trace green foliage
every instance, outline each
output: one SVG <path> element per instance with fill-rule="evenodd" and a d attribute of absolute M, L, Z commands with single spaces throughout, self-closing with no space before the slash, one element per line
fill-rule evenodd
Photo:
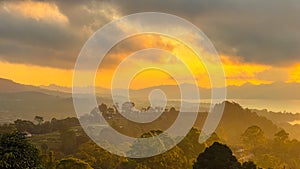
<path fill-rule="evenodd" d="M 221 140 L 217 134 L 216 133 L 212 133 L 211 135 L 205 142 L 206 147 L 208 147 L 212 145 L 213 145 L 213 143 L 217 142 L 221 142 Z"/>
<path fill-rule="evenodd" d="M 258 155 L 255 157 L 255 161 L 259 164 L 258 165 L 264 168 L 283 169 L 282 168 L 284 167 L 279 165 L 281 164 L 281 163 L 279 158 L 278 158 L 271 154 L 264 154 L 262 155 Z"/>
<path fill-rule="evenodd" d="M 70 154 L 75 152 L 77 148 L 77 142 L 76 133 L 74 131 L 70 130 L 63 130 L 65 131 L 61 131 L 61 143 L 62 141 L 61 150 L 66 154 Z"/>
<path fill-rule="evenodd" d="M 284 130 L 280 130 L 279 132 L 274 135 L 275 136 L 275 140 L 280 142 L 284 142 L 288 140 L 289 138 L 289 134 Z"/>
<path fill-rule="evenodd" d="M 232 152 L 228 146 L 215 142 L 213 145 L 205 149 L 205 151 L 198 156 L 197 160 L 194 164 L 193 169 L 240 169 L 241 167 L 241 165 L 237 160 L 235 156 L 233 156 Z"/>
<path fill-rule="evenodd" d="M 14 124 L 2 124 L 4 125 L 0 125 L 0 133 L 7 133 L 16 132 L 17 130 Z"/>
<path fill-rule="evenodd" d="M 103 149 L 91 141 L 88 142 L 83 144 L 79 146 L 78 150 L 79 150 L 77 154 L 75 154 L 75 157 L 82 159 L 88 162 L 92 167 L 102 169 L 113 169 L 118 167 L 121 163 L 126 161 L 126 159 L 113 154 Z"/>
<path fill-rule="evenodd" d="M 47 160 L 46 165 L 47 169 L 54 169 L 56 164 L 55 161 L 54 152 L 52 151 L 50 151 L 48 155 L 48 162 Z"/>
<path fill-rule="evenodd" d="M 100 107 L 98 107 L 101 113 L 106 114 L 107 113 L 107 109 L 108 109 L 107 105 L 102 103 L 102 104 L 98 106 Z"/>
<path fill-rule="evenodd" d="M 35 116 L 34 120 L 38 122 L 39 126 L 44 120 L 44 118 L 40 116 Z"/>
<path fill-rule="evenodd" d="M 153 157 L 136 160 L 139 164 L 142 164 L 142 166 L 146 166 L 152 169 L 180 169 L 187 168 L 189 164 L 187 159 L 184 155 L 184 153 L 179 147 L 175 146 L 175 147 L 168 151 L 164 153 Z"/>
<path fill-rule="evenodd" d="M 5 169 L 32 169 L 39 168 L 40 166 L 39 152 L 37 148 L 36 148 L 28 142 L 25 136 L 25 134 L 17 132 L 6 134 L 1 134 L 0 137 L 0 168 Z"/>
<path fill-rule="evenodd" d="M 43 134 L 57 131 L 62 130 L 64 130 L 71 127 L 78 126 L 80 125 L 78 119 L 76 118 L 67 118 L 62 120 L 58 120 L 54 118 L 49 122 L 49 121 L 42 123 L 42 117 L 36 116 L 36 119 L 39 120 L 39 124 L 37 125 L 36 126 L 33 122 L 26 120 L 21 120 L 19 119 L 14 122 L 15 126 L 19 132 L 29 132 L 32 134 Z"/>
<path fill-rule="evenodd" d="M 220 169 L 232 169 L 236 168 L 240 169 L 258 169 L 257 165 L 261 167 L 274 169 L 293 168 L 300 168 L 300 142 L 296 140 L 291 140 L 288 133 L 278 128 L 270 121 L 242 108 L 238 105 L 233 103 L 226 103 L 224 115 L 217 131 L 204 144 L 199 144 L 198 139 L 200 134 L 200 130 L 193 128 L 183 140 L 176 146 L 174 140 L 164 133 L 160 138 L 153 139 L 146 145 L 137 141 L 132 145 L 126 143 L 126 153 L 138 154 L 149 151 L 158 152 L 163 149 L 175 146 L 174 148 L 162 154 L 153 157 L 142 159 L 132 159 L 116 156 L 101 148 L 90 140 L 85 134 L 76 118 L 70 118 L 59 120 L 53 118 L 51 121 L 41 122 L 37 125 L 30 121 L 22 120 L 18 120 L 13 124 L 0 126 L 1 133 L 5 133 L 16 130 L 29 132 L 34 135 L 29 138 L 32 143 L 41 149 L 43 158 L 41 161 L 47 169 L 55 169 L 58 162 L 60 167 L 71 168 L 75 168 L 78 162 L 69 162 L 65 159 L 60 164 L 59 160 L 70 156 L 80 159 L 88 163 L 92 167 L 96 169 L 176 169 L 201 168 L 214 169 L 214 167 Z M 152 126 L 146 126 L 132 125 L 130 122 L 122 123 L 125 127 L 120 131 L 127 133 L 126 127 L 136 137 L 149 138 L 161 134 L 164 128 L 158 128 L 161 130 L 153 130 L 153 126 L 163 126 L 168 127 L 168 122 L 176 118 L 176 108 L 171 108 L 170 111 L 166 111 L 158 121 Z M 2 156 L 4 147 L 0 146 L 1 150 L 1 169 L 10 162 L 19 163 L 15 156 L 10 156 L 14 153 L 7 153 Z M 104 103 L 101 108 L 103 117 L 111 117 L 109 123 L 113 121 L 118 112 L 112 108 L 108 108 Z M 101 115 L 99 106 L 90 113 L 90 119 L 98 120 Z M 129 111 L 135 104 L 128 103 L 125 109 Z M 213 142 L 220 142 L 220 140 L 232 148 L 234 155 L 230 149 L 225 145 Z M 238 159 L 244 163 L 239 165 Z M 15 148 L 17 152 L 23 152 L 23 150 L 18 150 Z M 119 125 L 119 120 L 115 122 Z M 252 161 L 243 162 L 250 159 Z M 104 128 L 101 132 L 105 132 Z"/>
<path fill-rule="evenodd" d="M 93 169 L 89 164 L 79 159 L 73 158 L 68 158 L 64 159 L 60 160 L 61 161 L 57 164 L 56 169 Z"/>
<path fill-rule="evenodd" d="M 265 143 L 266 139 L 263 131 L 260 127 L 256 126 L 251 126 L 243 133 L 241 138 L 243 143 L 249 148 L 251 149 L 252 148 L 260 146 Z"/>
<path fill-rule="evenodd" d="M 258 169 L 258 168 L 254 162 L 250 161 L 248 162 L 244 162 L 242 165 L 242 169 Z"/>
<path fill-rule="evenodd" d="M 200 130 L 197 128 L 192 128 L 188 134 L 186 136 L 178 145 L 179 148 L 184 151 L 184 156 L 188 159 L 190 168 L 192 168 L 191 167 L 198 156 L 200 152 L 203 152 L 205 148 L 205 145 L 199 143 Z"/>
<path fill-rule="evenodd" d="M 120 164 L 117 168 L 118 169 L 152 169 L 148 167 L 140 163 L 139 163 L 134 159 L 127 159 L 127 160 L 121 163 Z"/>
<path fill-rule="evenodd" d="M 139 155 L 143 153 L 156 154 L 156 153 L 160 155 L 157 155 L 152 157 L 140 159 L 135 159 L 138 165 L 136 167 L 139 165 L 139 167 L 146 167 L 153 168 L 174 169 L 178 169 L 187 168 L 189 164 L 187 159 L 182 149 L 181 149 L 177 146 L 175 146 L 175 141 L 166 134 L 159 130 L 152 130 L 148 132 L 141 135 L 141 138 L 153 138 L 148 143 L 144 144 L 137 141 L 132 145 L 131 149 L 128 153 L 132 155 Z M 162 154 L 161 155 L 160 152 L 170 148 L 170 147 L 174 147 L 172 149 Z M 157 136 L 160 135 L 160 137 L 154 138 L 154 136 Z"/>
<path fill-rule="evenodd" d="M 34 123 L 30 121 L 25 120 L 21 120 L 19 119 L 14 122 L 16 127 L 19 132 L 25 132 L 25 131 L 29 132 L 34 133 L 35 129 L 34 130 L 35 126 Z"/>
<path fill-rule="evenodd" d="M 130 151 L 127 153 L 130 154 L 132 156 L 141 156 L 145 154 L 158 154 L 166 149 L 170 149 L 169 148 L 174 146 L 175 145 L 175 141 L 166 134 L 159 130 L 152 130 L 149 132 L 145 133 L 141 135 L 141 138 L 149 138 L 146 143 L 139 140 L 136 140 L 133 144 Z M 154 136 L 159 136 L 155 138 Z"/>
<path fill-rule="evenodd" d="M 227 144 L 231 145 L 235 145 L 240 144 L 240 138 L 241 136 L 249 126 L 259 126 L 264 132 L 265 137 L 273 137 L 274 133 L 278 131 L 278 126 L 276 125 L 271 121 L 264 117 L 260 116 L 248 109 L 243 109 L 239 104 L 232 102 L 228 102 L 226 101 L 219 105 L 217 104 L 214 108 L 214 110 L 222 110 L 223 106 L 225 106 L 223 115 L 218 128 L 217 128 L 216 132 L 220 138 L 222 138 Z"/>
<path fill-rule="evenodd" d="M 126 112 L 127 113 L 132 111 L 132 109 L 135 105 L 135 103 L 131 102 L 126 102 L 122 104 L 122 111 Z"/>
<path fill-rule="evenodd" d="M 300 168 L 300 160 L 296 160 L 300 158 L 299 149 L 300 151 L 300 142 L 296 140 L 290 141 L 289 138 L 289 134 L 282 130 L 274 134 L 274 139 L 263 138 L 263 132 L 258 126 L 253 126 L 248 128 L 245 132 L 242 137 L 244 146 L 249 148 L 249 144 L 251 148 L 244 152 L 244 156 L 251 156 L 253 161 L 254 161 L 260 166 L 264 168 L 282 169 L 285 168 Z"/>

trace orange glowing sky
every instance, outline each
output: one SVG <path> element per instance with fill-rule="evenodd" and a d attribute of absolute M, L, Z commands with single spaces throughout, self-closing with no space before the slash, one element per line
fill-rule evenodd
<path fill-rule="evenodd" d="M 72 84 L 73 71 L 72 67 L 82 45 L 93 32 L 102 25 L 113 19 L 120 17 L 121 15 L 113 5 L 106 4 L 104 9 L 102 4 L 101 10 L 94 10 L 90 8 L 84 8 L 87 15 L 96 14 L 100 19 L 92 19 L 89 24 L 81 25 L 78 23 L 72 22 L 72 18 L 65 14 L 63 8 L 52 2 L 42 2 L 26 1 L 22 2 L 1 2 L 0 17 L 8 16 L 20 20 L 29 21 L 35 24 L 45 24 L 57 26 L 59 31 L 65 31 L 69 33 L 68 38 L 74 35 L 76 38 L 69 40 L 73 42 L 78 38 L 80 43 L 71 44 L 62 47 L 40 46 L 38 40 L 33 39 L 34 31 L 32 37 L 24 36 L 20 39 L 7 37 L 0 38 L 0 45 L 6 43 L 10 45 L 18 45 L 28 47 L 23 50 L 23 57 L 18 57 L 21 59 L 28 57 L 30 61 L 15 59 L 10 55 L 9 51 L 5 53 L 0 53 L 0 77 L 10 79 L 18 83 L 34 85 L 46 85 L 53 84 L 70 87 Z M 209 77 L 205 68 L 190 49 L 179 42 L 169 38 L 155 35 L 144 35 L 130 38 L 122 42 L 113 48 L 102 63 L 97 74 L 96 85 L 108 88 L 110 87 L 113 74 L 118 64 L 131 53 L 146 48 L 158 48 L 166 50 L 182 59 L 197 78 L 197 82 L 200 87 L 210 88 Z M 294 61 L 288 64 L 277 66 L 279 65 L 256 62 L 247 62 L 242 56 L 228 53 L 220 52 L 220 56 L 226 76 L 226 84 L 239 86 L 247 83 L 251 83 L 256 85 L 263 84 L 267 84 L 279 81 L 300 83 L 300 62 Z M 130 87 L 136 89 L 159 85 L 175 84 L 175 81 L 167 74 L 154 70 L 149 70 L 141 73 L 134 77 Z M 171 64 L 175 67 L 178 74 L 182 79 L 182 83 L 189 83 L 184 80 L 185 76 L 182 72 L 182 66 L 178 60 L 166 56 L 162 56 L 157 60 L 135 60 L 136 64 L 142 66 L 150 63 L 158 67 L 163 67 Z M 40 55 L 36 51 L 42 51 L 40 52 L 50 51 L 45 59 L 38 62 L 35 58 L 29 55 Z M 46 44 L 52 42 L 51 36 L 40 37 Z M 18 48 L 13 48 L 10 53 L 17 52 Z M 52 62 L 55 64 L 50 64 L 52 56 L 57 58 Z M 69 62 L 68 67 L 63 66 L 64 62 Z M 134 67 L 128 66 L 128 72 Z M 70 54 L 70 59 L 63 57 Z M 61 59 L 62 63 L 56 65 Z M 126 44 L 131 44 L 130 49 Z M 35 46 L 39 48 L 35 51 Z M 27 49 L 32 51 L 27 53 Z M 83 81 L 82 86 L 86 85 Z M 39 56 L 40 59 L 45 56 Z"/>

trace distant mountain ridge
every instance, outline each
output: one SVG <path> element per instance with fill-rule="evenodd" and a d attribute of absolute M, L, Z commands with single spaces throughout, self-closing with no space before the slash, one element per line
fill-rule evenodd
<path fill-rule="evenodd" d="M 293 125 L 289 123 L 295 121 L 300 121 L 300 114 L 284 113 L 268 111 L 269 110 L 251 110 L 251 111 L 256 113 L 260 116 L 266 117 L 266 118 L 270 120 L 274 123 L 280 127 L 284 128 L 286 131 L 299 140 L 300 140 L 300 124 L 295 124 Z"/>
<path fill-rule="evenodd" d="M 0 78 L 0 91 L 1 93 L 12 92 L 17 92 L 34 91 L 42 91 L 42 89 L 36 86 L 20 84 L 8 79 L 6 79 Z"/>
<path fill-rule="evenodd" d="M 58 91 L 52 90 L 44 89 L 38 86 L 28 85 L 17 83 L 13 81 L 8 79 L 0 78 L 0 93 L 11 93 L 28 92 L 37 92 L 51 95 L 60 96 L 72 96 L 68 93 L 66 93 L 62 91 Z"/>
<path fill-rule="evenodd" d="M 50 90 L 35 86 L 19 84 L 7 79 L 0 79 L 0 124 L 18 118 L 32 119 L 36 115 L 40 115 L 48 119 L 54 117 L 63 118 L 76 116 L 73 106 L 73 101 L 71 95 L 67 90 L 61 91 L 59 86 L 53 86 L 58 90 Z M 288 124 L 288 121 L 295 120 L 299 120 L 299 115 L 287 114 L 277 114 L 264 111 L 244 109 L 240 106 L 232 103 L 226 102 L 226 108 L 222 119 L 226 121 L 225 123 L 221 122 L 220 125 L 229 130 L 234 130 L 238 125 L 241 129 L 236 135 L 240 134 L 248 125 L 255 124 L 262 126 L 264 128 L 270 128 L 270 132 L 277 130 L 274 124 L 281 127 L 282 127 L 291 133 L 294 137 L 298 136 L 299 139 L 299 129 L 300 125 L 292 125 Z M 164 86 L 156 86 L 143 89 L 133 90 L 130 91 L 131 95 L 138 99 L 134 100 L 137 104 L 144 102 L 139 100 L 139 96 L 148 99 L 148 94 L 154 89 L 160 89 L 169 94 L 174 98 L 178 97 L 177 93 L 178 87 L 173 85 L 166 85 Z M 233 97 L 235 95 L 240 96 L 244 96 L 244 98 L 250 98 L 256 95 L 255 92 L 251 93 L 253 88 L 257 90 L 256 92 L 260 92 L 257 86 L 248 84 L 238 87 L 228 87 L 229 92 L 229 97 Z M 97 97 L 98 103 L 105 103 L 112 104 L 112 100 L 103 93 L 109 94 L 110 90 L 109 89 L 101 88 L 102 92 L 97 95 L 103 97 Z M 280 91 L 277 87 L 282 85 L 278 84 L 263 85 L 262 88 L 268 88 L 264 93 Z M 206 94 L 207 96 L 210 92 L 210 89 L 204 89 L 200 88 L 201 99 Z M 300 84 L 285 84 L 294 90 L 293 94 L 297 95 L 295 91 Z M 189 84 L 182 84 L 187 88 Z M 234 125 L 230 121 L 235 120 Z M 285 92 L 285 97 L 289 96 Z M 267 120 L 272 120 L 273 124 Z M 227 131 L 218 131 L 221 133 Z M 125 89 L 117 89 L 121 91 Z M 143 107 L 148 103 L 144 103 Z M 271 132 L 267 134 L 270 136 Z"/>
<path fill-rule="evenodd" d="M 228 86 L 227 88 L 228 94 L 227 98 L 249 99 L 283 99 L 296 100 L 300 99 L 300 95 L 297 93 L 300 93 L 300 83 L 294 83 L 274 82 L 276 83 L 268 84 L 255 85 L 248 83 L 238 87 L 236 86 Z"/>
<path fill-rule="evenodd" d="M 275 82 L 277 83 L 267 84 L 255 85 L 248 83 L 241 86 L 227 86 L 227 99 L 279 99 L 300 100 L 300 95 L 296 93 L 300 93 L 300 83 L 291 83 Z M 33 91 L 45 93 L 47 94 L 66 95 L 66 94 L 70 96 L 72 92 L 72 88 L 60 86 L 53 84 L 46 86 L 36 86 L 20 84 L 15 82 L 11 80 L 0 78 L 0 93 L 12 92 L 16 92 Z M 154 89 L 160 89 L 164 91 L 171 99 L 180 99 L 180 94 L 178 86 L 174 85 L 163 85 L 159 86 L 156 86 L 139 89 L 130 89 L 130 94 L 135 97 L 139 98 L 143 97 L 148 98 L 149 93 Z M 209 89 L 198 87 L 201 99 L 209 99 L 211 95 L 211 89 Z M 98 96 L 106 96 L 110 95 L 111 90 L 106 88 L 100 87 L 95 87 L 95 90 Z M 195 92 L 189 90 L 191 84 L 180 84 L 184 88 L 189 92 Z M 83 87 L 79 89 L 83 93 L 88 89 L 92 87 Z M 121 91 L 126 89 L 116 89 Z M 218 87 L 216 90 L 220 90 Z"/>
<path fill-rule="evenodd" d="M 277 132 L 281 129 L 280 128 L 270 120 L 262 116 L 260 116 L 255 112 L 251 112 L 251 110 L 247 109 L 244 108 L 237 103 L 226 101 L 222 103 L 215 106 L 215 107 L 218 111 L 218 107 L 223 106 L 224 106 L 224 110 L 222 118 L 219 124 L 219 128 L 216 131 L 221 138 L 226 138 L 227 136 L 227 141 L 233 142 L 238 141 L 235 139 L 240 138 L 240 137 L 245 130 L 249 127 L 253 125 L 256 125 L 263 129 L 264 132 L 267 137 L 272 138 L 276 132 Z"/>
<path fill-rule="evenodd" d="M 300 95 L 295 93 L 300 93 L 300 83 L 293 83 L 275 82 L 277 83 L 267 84 L 255 85 L 247 83 L 241 86 L 227 86 L 226 91 L 227 89 L 227 99 L 279 99 L 298 100 L 300 99 Z M 180 95 L 178 86 L 174 85 L 162 85 L 160 86 L 154 86 L 145 88 L 137 89 L 130 89 L 132 96 L 139 97 L 147 97 L 150 92 L 155 89 L 160 89 L 164 91 L 172 99 L 180 99 Z M 198 87 L 201 99 L 209 99 L 211 96 L 211 89 L 209 89 Z M 95 91 L 99 95 L 103 94 L 108 96 L 110 93 L 110 89 L 105 88 L 101 87 L 96 87 Z M 55 86 L 55 89 L 59 91 L 70 92 L 73 90 L 67 87 Z M 195 92 L 188 90 L 191 84 L 181 84 L 179 85 L 191 92 Z M 51 85 L 46 87 L 44 85 L 42 88 L 53 90 L 55 85 Z M 216 88 L 216 90 L 220 90 L 220 88 Z M 126 90 L 124 89 L 117 89 L 120 90 Z M 84 87 L 83 90 L 84 92 Z"/>
<path fill-rule="evenodd" d="M 55 84 L 52 84 L 48 85 L 44 85 L 38 86 L 43 89 L 55 91 L 68 93 L 72 93 L 72 87 L 70 87 L 60 86 Z M 100 87 L 95 87 L 96 92 L 103 94 L 109 94 L 110 92 L 110 90 L 106 88 Z M 91 89 L 93 87 L 91 86 L 87 87 L 82 87 L 78 88 L 79 92 L 82 93 L 86 92 L 86 91 Z"/>

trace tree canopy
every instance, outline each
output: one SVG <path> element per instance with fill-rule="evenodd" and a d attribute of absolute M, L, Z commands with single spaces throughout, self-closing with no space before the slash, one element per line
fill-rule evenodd
<path fill-rule="evenodd" d="M 2 134 L 0 136 L 0 168 L 5 169 L 34 169 L 40 167 L 39 152 L 37 148 L 36 148 L 28 142 L 25 136 L 25 134 L 18 132 L 12 132 L 14 133 L 10 133 Z"/>
<path fill-rule="evenodd" d="M 205 151 L 198 156 L 197 160 L 194 164 L 193 169 L 240 169 L 241 167 L 241 165 L 237 160 L 235 156 L 233 156 L 232 152 L 229 147 L 223 144 L 221 144 L 217 142 L 216 141 L 213 145 L 205 149 Z"/>
<path fill-rule="evenodd" d="M 72 169 L 70 168 L 75 169 L 93 169 L 89 164 L 79 159 L 73 158 L 68 158 L 64 159 L 60 160 L 60 161 L 57 166 L 56 169 Z"/>

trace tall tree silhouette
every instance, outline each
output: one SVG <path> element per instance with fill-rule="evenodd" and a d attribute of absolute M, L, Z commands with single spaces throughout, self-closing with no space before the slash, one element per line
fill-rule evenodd
<path fill-rule="evenodd" d="M 241 169 L 241 165 L 237 160 L 235 156 L 233 156 L 232 152 L 228 146 L 215 142 L 213 145 L 205 149 L 205 151 L 199 155 L 196 162 L 194 163 L 193 168 L 194 169 Z"/>
<path fill-rule="evenodd" d="M 36 148 L 28 142 L 25 136 L 25 134 L 19 132 L 15 132 L 13 133 L 5 134 L 1 134 L 0 137 L 0 168 L 3 169 L 34 169 L 39 167 L 40 165 L 39 152 L 37 148 Z"/>

